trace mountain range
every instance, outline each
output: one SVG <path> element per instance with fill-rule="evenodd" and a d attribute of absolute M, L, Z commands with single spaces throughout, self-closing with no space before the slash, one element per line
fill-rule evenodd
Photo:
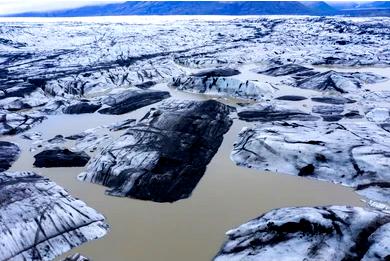
<path fill-rule="evenodd" d="M 390 2 L 370 2 L 362 4 L 350 2 L 348 3 L 325 2 L 317 1 L 310 2 L 288 1 L 232 1 L 228 2 L 216 1 L 131 1 L 127 2 L 103 5 L 89 6 L 65 10 L 45 12 L 15 14 L 7 16 L 30 17 L 69 17 L 92 16 L 142 15 L 313 15 L 324 16 L 335 15 L 358 16 L 390 16 Z"/>

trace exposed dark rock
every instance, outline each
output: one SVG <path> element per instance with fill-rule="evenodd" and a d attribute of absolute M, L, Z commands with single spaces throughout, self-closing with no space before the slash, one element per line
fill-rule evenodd
<path fill-rule="evenodd" d="M 282 122 L 265 123 L 252 128 L 244 128 L 239 135 L 239 141 L 235 143 L 231 157 L 237 165 L 295 175 L 303 175 L 313 179 L 325 180 L 354 188 L 360 194 L 374 201 L 389 204 L 390 197 L 389 174 L 390 163 L 389 159 L 390 143 L 390 133 L 374 123 L 363 121 L 335 123 L 318 122 L 294 122 L 290 123 Z"/>
<path fill-rule="evenodd" d="M 256 104 L 251 106 L 245 107 L 240 109 L 237 114 L 241 120 L 250 121 L 270 122 L 275 121 L 288 121 L 295 120 L 310 121 L 314 121 L 319 119 L 319 117 L 304 112 L 296 109 L 291 109 L 283 106 L 275 105 L 268 105 Z"/>
<path fill-rule="evenodd" d="M 73 248 L 78 246 L 88 241 L 103 237 L 107 232 L 108 226 L 104 221 L 104 217 L 89 207 L 83 202 L 72 197 L 63 189 L 48 179 L 31 172 L 2 172 L 0 176 L 0 260 L 41 260 L 46 261 L 51 260 Z"/>
<path fill-rule="evenodd" d="M 19 157 L 20 151 L 19 147 L 16 144 L 4 141 L 0 141 L 0 172 L 7 170 L 11 167 L 12 163 L 15 162 L 18 157 Z"/>
<path fill-rule="evenodd" d="M 80 175 L 80 179 L 104 185 L 110 188 L 106 193 L 116 196 L 124 196 L 160 202 L 172 202 L 189 197 L 195 187 L 204 174 L 207 165 L 217 151 L 223 139 L 223 134 L 227 132 L 233 121 L 228 117 L 233 108 L 212 100 L 204 101 L 181 101 L 169 100 L 160 105 L 157 110 L 152 110 L 139 122 L 135 125 L 130 127 L 125 134 L 95 157 L 88 165 L 86 173 Z"/>
<path fill-rule="evenodd" d="M 345 98 L 341 96 L 325 96 L 323 97 L 312 97 L 311 100 L 320 103 L 332 104 L 339 105 L 347 104 L 351 103 L 355 103 L 356 101 L 351 99 Z"/>
<path fill-rule="evenodd" d="M 294 74 L 304 72 L 311 71 L 314 69 L 309 68 L 296 64 L 284 64 L 286 65 L 277 66 L 269 68 L 265 70 L 258 71 L 257 73 L 262 74 L 264 74 L 272 76 L 282 76 Z"/>
<path fill-rule="evenodd" d="M 236 75 L 240 74 L 240 71 L 230 68 L 211 68 L 213 69 L 208 69 L 200 71 L 196 73 L 191 74 L 191 76 L 198 77 L 205 77 L 209 78 L 210 77 L 227 77 Z"/>
<path fill-rule="evenodd" d="M 291 101 L 299 101 L 306 100 L 307 98 L 303 96 L 289 95 L 283 95 L 285 96 L 280 96 L 274 99 L 280 100 Z"/>
<path fill-rule="evenodd" d="M 78 102 L 80 103 L 73 104 L 68 106 L 64 108 L 63 112 L 66 114 L 76 114 L 89 113 L 93 113 L 98 110 L 101 106 L 101 105 L 97 103 L 85 102 Z"/>
<path fill-rule="evenodd" d="M 85 152 L 74 152 L 67 149 L 52 149 L 43 151 L 34 156 L 35 159 L 34 166 L 39 167 L 81 167 L 86 165 L 90 158 Z"/>
<path fill-rule="evenodd" d="M 162 100 L 170 97 L 169 92 L 161 91 L 139 90 L 131 90 L 117 94 L 111 95 L 103 100 L 103 103 L 109 106 L 109 107 L 101 109 L 97 112 L 104 114 L 116 114 L 114 115 L 124 114 L 129 112 L 154 103 L 158 102 Z"/>
<path fill-rule="evenodd" d="M 227 232 L 228 239 L 214 259 L 215 261 L 240 260 L 279 260 L 283 261 L 298 260 L 314 261 L 319 260 L 345 261 L 350 260 L 376 261 L 387 260 L 389 256 L 389 248 L 387 242 L 389 238 L 390 226 L 390 215 L 377 211 L 357 207 L 337 206 L 327 207 L 304 207 L 284 208 L 273 210 L 234 229 Z"/>

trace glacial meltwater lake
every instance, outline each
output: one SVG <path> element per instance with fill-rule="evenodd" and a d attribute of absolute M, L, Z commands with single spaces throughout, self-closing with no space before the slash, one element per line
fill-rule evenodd
<path fill-rule="evenodd" d="M 49 178 L 94 209 L 104 215 L 110 227 L 108 233 L 102 238 L 87 242 L 55 259 L 60 260 L 73 253 L 79 253 L 96 261 L 199 261 L 212 260 L 226 239 L 225 232 L 273 209 L 286 207 L 342 205 L 355 206 L 366 206 L 364 199 L 350 188 L 339 184 L 279 173 L 268 172 L 237 166 L 230 158 L 234 143 L 238 141 L 238 134 L 244 128 L 263 123 L 246 122 L 239 119 L 236 113 L 232 113 L 233 124 L 224 136 L 223 142 L 191 196 L 172 203 L 160 203 L 105 195 L 106 187 L 78 180 L 76 176 L 85 171 L 86 167 L 56 168 L 33 168 L 34 156 L 39 150 L 36 141 L 23 138 L 22 134 L 41 133 L 40 141 L 51 139 L 57 135 L 70 136 L 91 129 L 104 132 L 111 137 L 117 138 L 125 131 L 111 132 L 105 128 L 93 129 L 129 119 L 139 120 L 152 108 L 159 107 L 159 102 L 122 115 L 88 114 L 68 115 L 57 112 L 48 113 L 47 119 L 23 133 L 11 136 L 2 136 L 0 140 L 12 142 L 18 145 L 23 153 L 8 171 L 32 171 Z M 293 61 L 321 72 L 332 70 L 339 72 L 369 72 L 390 78 L 390 68 L 382 66 L 338 66 L 334 65 L 314 66 L 314 62 L 323 58 L 311 45 L 327 52 L 321 44 L 302 39 L 309 47 L 282 40 L 274 45 L 272 33 L 267 31 L 268 19 L 284 19 L 293 24 L 287 16 L 256 17 L 204 16 L 167 16 L 163 17 L 131 16 L 126 17 L 66 18 L 0 18 L 0 22 L 11 26 L 23 26 L 36 33 L 41 31 L 43 40 L 35 41 L 30 50 L 48 58 L 45 49 L 59 51 L 69 50 L 78 56 L 66 53 L 58 55 L 64 58 L 49 60 L 55 65 L 40 64 L 38 58 L 30 63 L 38 64 L 30 72 L 29 65 L 15 64 L 15 72 L 20 67 L 27 76 L 50 71 L 51 79 L 50 99 L 55 100 L 62 95 L 68 99 L 68 93 L 62 93 L 61 86 L 73 81 L 65 75 L 56 76 L 55 66 L 61 67 L 64 72 L 87 68 L 110 68 L 93 71 L 86 76 L 80 73 L 75 78 L 96 83 L 98 87 L 81 98 L 91 99 L 132 86 L 122 79 L 122 83 L 105 83 L 107 75 L 121 77 L 125 74 L 133 84 L 139 79 L 135 73 L 146 71 L 157 84 L 149 89 L 169 91 L 171 99 L 186 100 L 202 100 L 213 99 L 237 108 L 254 101 L 230 97 L 226 94 L 197 94 L 178 90 L 169 85 L 171 78 L 183 74 L 188 75 L 203 68 L 214 67 L 214 60 L 225 66 L 231 64 L 241 73 L 232 77 L 243 82 L 266 83 L 276 88 L 271 98 L 261 101 L 266 103 L 276 97 L 284 95 L 301 95 L 309 98 L 301 101 L 277 101 L 310 114 L 313 102 L 310 98 L 322 93 L 317 90 L 294 88 L 282 81 L 292 81 L 290 76 L 272 77 L 256 73 L 254 69 L 272 62 Z M 126 52 L 140 60 L 126 66 L 116 66 L 116 56 Z M 382 91 L 388 89 L 389 81 L 363 85 L 370 91 Z M 301 33 L 286 25 L 291 31 L 291 39 L 298 41 Z M 304 17 L 295 16 L 297 27 L 302 26 Z M 31 34 L 26 33 L 16 38 L 31 40 Z M 241 19 L 249 26 L 243 27 L 234 19 Z M 249 19 L 258 19 L 266 25 L 257 26 L 256 22 Z M 263 29 L 265 37 L 270 37 L 267 41 L 258 36 Z M 150 53 L 155 54 L 150 63 L 145 59 Z M 86 151 L 92 156 L 100 151 L 104 146 L 94 151 Z M 108 31 L 107 35 L 98 29 L 100 24 Z M 107 50 L 108 55 L 100 55 L 99 50 Z M 45 40 L 45 34 L 52 35 L 53 39 Z M 274 34 L 285 35 L 282 28 Z M 368 18 L 357 18 L 353 21 L 364 21 Z M 68 39 L 69 34 L 75 39 L 74 43 Z M 203 32 L 198 28 L 212 28 Z M 351 50 L 351 58 L 358 52 Z M 92 39 L 95 32 L 100 38 Z M 308 25 L 306 32 L 314 29 Z M 230 21 L 235 21 L 235 25 L 229 25 Z M 147 31 L 149 24 L 153 30 Z M 184 55 L 174 56 L 176 52 Z M 116 91 L 114 85 L 120 85 Z M 39 106 L 30 110 L 39 110 Z M 227 30 L 220 32 L 221 27 Z M 205 55 L 197 55 L 204 51 Z"/>
<path fill-rule="evenodd" d="M 101 239 L 89 242 L 74 249 L 57 259 L 58 260 L 72 253 L 80 253 L 95 260 L 105 260 L 126 261 L 130 260 L 145 261 L 155 260 L 188 261 L 211 260 L 225 240 L 225 232 L 272 209 L 293 206 L 351 205 L 362 206 L 361 198 L 349 188 L 323 181 L 310 180 L 305 178 L 259 171 L 236 166 L 230 158 L 230 154 L 239 132 L 243 127 L 252 125 L 236 118 L 228 133 L 224 137 L 223 143 L 207 168 L 206 172 L 190 198 L 171 203 L 156 203 L 126 198 L 120 198 L 104 195 L 105 187 L 77 180 L 77 175 L 84 171 L 84 168 L 32 168 L 35 154 L 28 151 L 30 142 L 17 136 L 5 139 L 21 146 L 23 153 L 10 170 L 19 171 L 29 169 L 48 177 L 70 192 L 70 194 L 81 199 L 105 216 L 110 227 L 109 233 Z M 68 115 L 53 115 L 28 132 L 42 132 L 42 139 L 49 139 L 59 134 L 66 136 L 76 134 L 87 129 L 117 122 L 126 119 L 141 119 L 149 109 L 159 105 L 155 104 L 120 116 L 111 116 L 98 114 Z M 216 98 L 212 96 L 177 91 L 162 84 L 156 88 L 163 90 L 169 90 L 173 98 L 194 100 Z M 220 101 L 233 106 L 238 101 L 222 97 Z M 244 73 L 238 77 L 245 77 Z"/>

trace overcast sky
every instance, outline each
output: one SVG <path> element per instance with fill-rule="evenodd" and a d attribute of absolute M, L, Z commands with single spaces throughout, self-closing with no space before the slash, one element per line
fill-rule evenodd
<path fill-rule="evenodd" d="M 124 2 L 127 0 L 0 0 L 0 14 L 8 14 L 24 12 L 35 11 L 42 11 L 57 10 L 69 8 L 79 7 L 87 5 L 103 4 L 113 2 Z"/>
<path fill-rule="evenodd" d="M 124 2 L 127 0 L 0 0 L 0 15 L 34 11 L 40 11 L 59 10 L 64 9 L 84 6 L 89 5 L 110 3 L 113 2 Z"/>

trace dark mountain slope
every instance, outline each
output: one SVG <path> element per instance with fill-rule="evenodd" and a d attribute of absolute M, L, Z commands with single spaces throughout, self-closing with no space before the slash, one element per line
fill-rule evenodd
<path fill-rule="evenodd" d="M 311 9 L 311 10 L 314 14 L 321 15 L 334 15 L 338 14 L 338 11 L 334 8 L 326 3 L 322 1 L 308 1 L 306 2 L 301 2 L 302 4 Z"/>
<path fill-rule="evenodd" d="M 295 14 L 308 15 L 316 13 L 312 9 L 296 1 L 268 1 L 264 2 L 248 1 L 224 2 L 216 1 L 177 1 L 173 2 L 167 1 L 150 1 L 146 2 L 140 1 L 126 2 L 122 3 L 97 6 L 91 6 L 67 10 L 41 13 L 28 13 L 13 15 L 14 16 L 39 16 L 50 17 L 99 16 L 122 15 L 257 15 L 280 14 Z"/>
<path fill-rule="evenodd" d="M 132 15 L 309 15 L 330 16 L 334 15 L 357 16 L 386 16 L 390 15 L 390 2 L 381 1 L 366 3 L 339 3 L 331 2 L 327 3 L 322 1 L 318 2 L 314 1 L 307 2 L 289 1 L 232 1 L 228 2 L 218 1 L 132 1 L 128 2 L 84 7 L 66 10 L 35 13 L 26 13 L 9 15 L 9 16 L 28 17 L 71 17 L 94 16 L 109 16 Z"/>

